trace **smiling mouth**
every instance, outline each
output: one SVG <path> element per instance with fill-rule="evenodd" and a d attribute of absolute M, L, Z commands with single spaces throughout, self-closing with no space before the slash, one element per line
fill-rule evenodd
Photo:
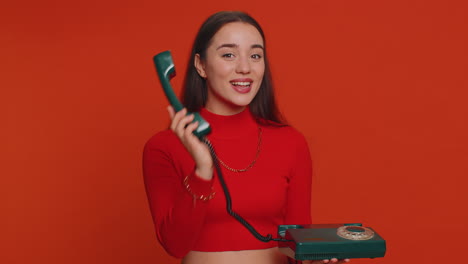
<path fill-rule="evenodd" d="M 252 83 L 251 81 L 243 82 L 237 81 L 233 81 L 235 82 L 230 82 L 234 90 L 238 92 L 238 93 L 245 94 L 250 92 Z"/>
<path fill-rule="evenodd" d="M 231 82 L 232 85 L 235 86 L 242 88 L 245 88 L 250 87 L 251 83 L 252 82 Z"/>

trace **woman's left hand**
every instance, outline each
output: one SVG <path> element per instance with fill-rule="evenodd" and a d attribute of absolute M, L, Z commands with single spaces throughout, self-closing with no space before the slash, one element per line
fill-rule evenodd
<path fill-rule="evenodd" d="M 332 264 L 339 264 L 346 263 L 350 262 L 350 259 L 347 259 L 339 260 L 335 258 L 330 259 L 332 260 L 324 259 L 326 260 L 306 260 L 302 261 L 302 264 L 327 264 L 325 263 Z"/>

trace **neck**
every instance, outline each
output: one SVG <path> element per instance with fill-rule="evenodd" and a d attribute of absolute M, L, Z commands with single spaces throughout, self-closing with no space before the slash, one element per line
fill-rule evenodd
<path fill-rule="evenodd" d="M 249 110 L 247 106 L 244 110 L 237 114 L 227 115 L 218 114 L 213 112 L 206 108 L 201 109 L 200 113 L 203 117 L 210 125 L 212 129 L 212 134 L 211 132 L 210 137 L 240 137 L 252 133 L 256 135 L 258 130 L 258 126 L 255 120 Z"/>
<path fill-rule="evenodd" d="M 228 116 L 234 115 L 238 114 L 242 112 L 246 109 L 246 106 L 226 106 L 220 107 L 212 106 L 207 104 L 205 108 L 212 113 L 219 115 Z"/>

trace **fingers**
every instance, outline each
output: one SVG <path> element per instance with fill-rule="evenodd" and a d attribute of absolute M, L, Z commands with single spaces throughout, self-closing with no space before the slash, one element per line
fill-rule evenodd
<path fill-rule="evenodd" d="M 194 115 L 193 114 L 187 115 L 187 111 L 185 108 L 180 111 L 176 113 L 174 113 L 174 111 L 172 107 L 168 107 L 168 111 L 170 116 L 171 116 L 172 120 L 170 127 L 179 137 L 180 138 L 188 136 L 190 137 L 192 132 L 197 128 L 198 124 L 197 122 L 191 123 L 194 119 Z"/>
<path fill-rule="evenodd" d="M 332 258 L 329 263 L 338 264 L 347 263 L 351 260 L 347 259 L 343 259 L 339 260 L 335 258 Z"/>
<path fill-rule="evenodd" d="M 192 122 L 185 126 L 184 135 L 187 139 L 189 137 L 194 137 L 193 132 L 198 126 L 198 121 Z M 192 115 L 191 119 L 190 123 L 193 119 L 193 115 Z"/>
<path fill-rule="evenodd" d="M 170 130 L 176 131 L 176 129 L 180 122 L 184 117 L 186 117 L 187 110 L 185 108 L 180 111 L 179 110 L 176 114 L 171 106 L 169 106 L 168 109 L 169 114 L 172 120 L 170 128 L 172 129 Z"/>
<path fill-rule="evenodd" d="M 193 128 L 193 124 L 191 124 L 191 120 L 192 122 L 194 118 L 194 115 L 189 115 L 178 118 L 177 113 L 175 118 L 174 118 L 174 122 L 177 122 L 175 125 L 175 129 L 174 130 L 179 137 L 180 137 L 187 134 L 185 133 L 189 126 Z M 178 123 L 175 119 L 176 119 L 177 117 Z"/>
<path fill-rule="evenodd" d="M 173 107 L 170 105 L 168 105 L 167 108 L 168 111 L 171 119 L 173 119 L 174 115 L 175 115 L 175 111 Z"/>
<path fill-rule="evenodd" d="M 328 259 L 322 260 L 312 261 L 302 262 L 305 264 L 327 264 L 325 263 L 332 264 L 338 264 L 347 263 L 351 261 L 348 259 L 339 260 L 335 258 L 333 258 L 329 260 Z"/>
<path fill-rule="evenodd" d="M 323 260 L 317 260 L 309 262 L 307 263 L 314 264 L 322 264 L 329 263 L 329 260 L 327 259 Z M 302 263 L 306 263 L 308 262 L 304 262 Z"/>
<path fill-rule="evenodd" d="M 347 259 L 343 259 L 339 260 L 335 258 L 332 258 L 329 263 L 338 264 L 347 263 L 351 260 Z"/>

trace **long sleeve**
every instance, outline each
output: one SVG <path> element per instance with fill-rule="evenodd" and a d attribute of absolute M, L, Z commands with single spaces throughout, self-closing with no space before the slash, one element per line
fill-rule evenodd
<path fill-rule="evenodd" d="M 293 146 L 295 146 L 295 156 L 292 163 L 289 180 L 289 187 L 287 195 L 287 202 L 285 222 L 287 224 L 311 224 L 311 194 L 312 172 L 312 163 L 310 153 L 307 142 L 302 134 L 298 134 L 298 136 L 294 138 Z"/>
<path fill-rule="evenodd" d="M 143 168 L 144 180 L 149 203 L 158 240 L 168 253 L 177 258 L 181 258 L 189 252 L 195 243 L 202 228 L 209 202 L 197 200 L 189 193 L 183 184 L 184 177 L 188 176 L 190 186 L 194 193 L 201 194 L 209 194 L 212 186 L 212 181 L 205 181 L 194 174 L 194 162 L 170 130 L 158 134 L 149 140 L 145 146 L 143 154 Z"/>

